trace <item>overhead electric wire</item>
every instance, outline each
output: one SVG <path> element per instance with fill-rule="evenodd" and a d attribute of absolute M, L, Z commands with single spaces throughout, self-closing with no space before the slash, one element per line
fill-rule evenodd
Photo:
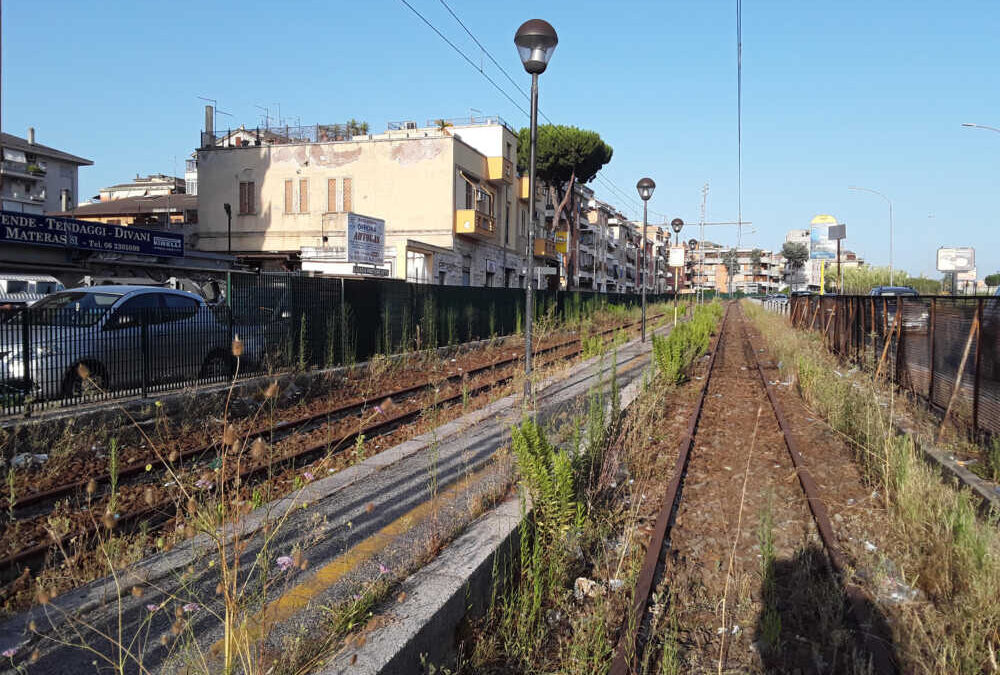
<path fill-rule="evenodd" d="M 488 81 L 496 89 L 521 112 L 530 118 L 530 113 L 526 110 L 502 87 L 492 78 L 465 53 L 438 29 L 433 23 L 422 14 L 407 0 L 399 0 L 405 6 L 419 18 L 437 35 Z M 528 95 L 482 43 L 478 39 L 450 7 L 445 0 L 439 0 L 448 12 L 489 59 L 517 89 L 520 93 L 530 99 Z M 594 176 L 600 180 L 620 199 L 624 200 L 637 213 L 641 208 L 637 198 L 630 196 L 606 177 L 599 173 Z M 554 123 L 539 107 L 538 114 L 550 124 Z M 652 214 L 667 218 L 664 214 L 649 210 Z"/>
<path fill-rule="evenodd" d="M 406 0 L 399 0 L 426 24 L 432 30 L 490 83 L 521 112 L 530 117 L 530 113 L 526 110 L 505 90 L 471 59 L 439 30 L 426 18 Z"/>

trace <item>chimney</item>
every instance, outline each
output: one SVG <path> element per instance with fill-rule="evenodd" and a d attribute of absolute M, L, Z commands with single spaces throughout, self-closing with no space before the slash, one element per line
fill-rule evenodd
<path fill-rule="evenodd" d="M 202 137 L 202 147 L 211 147 L 215 145 L 214 128 L 214 108 L 210 105 L 205 105 L 205 117 L 204 128 L 205 130 Z"/>
<path fill-rule="evenodd" d="M 35 132 L 34 127 L 28 127 L 27 136 L 27 140 L 28 144 L 35 145 Z"/>

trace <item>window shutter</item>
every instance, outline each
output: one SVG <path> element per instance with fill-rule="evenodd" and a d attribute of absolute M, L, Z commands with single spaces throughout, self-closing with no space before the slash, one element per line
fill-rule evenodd
<path fill-rule="evenodd" d="M 352 211 L 352 178 L 343 178 L 343 211 L 348 212 Z"/>
<path fill-rule="evenodd" d="M 246 183 L 240 181 L 239 186 L 239 195 L 238 214 L 242 214 L 246 212 Z"/>
<path fill-rule="evenodd" d="M 337 212 L 336 189 L 336 179 L 328 179 L 328 201 L 327 212 Z"/>
<path fill-rule="evenodd" d="M 284 213 L 288 214 L 293 212 L 293 180 L 286 180 L 284 187 Z"/>
<path fill-rule="evenodd" d="M 246 213 L 251 214 L 256 214 L 255 181 L 251 181 L 246 183 L 247 188 L 246 191 L 247 196 Z"/>
<path fill-rule="evenodd" d="M 308 179 L 300 179 L 299 184 L 300 200 L 300 213 L 306 213 L 309 211 L 309 204 L 308 183 Z"/>

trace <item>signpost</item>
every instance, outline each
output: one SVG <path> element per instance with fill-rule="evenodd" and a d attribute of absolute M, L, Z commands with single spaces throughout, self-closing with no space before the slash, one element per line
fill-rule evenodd
<path fill-rule="evenodd" d="M 348 262 L 355 263 L 364 263 L 381 266 L 384 262 L 385 221 L 381 219 L 368 217 L 354 213 L 348 213 L 347 220 L 347 250 Z"/>
<path fill-rule="evenodd" d="M 182 257 L 184 253 L 184 238 L 182 234 L 127 226 L 112 225 L 75 219 L 5 211 L 0 211 L 0 242 L 76 249 L 111 253 Z"/>
<path fill-rule="evenodd" d="M 972 271 L 976 268 L 974 247 L 940 247 L 937 251 L 937 271 L 951 273 L 951 291 L 953 295 L 957 295 L 957 282 L 959 273 Z"/>
<path fill-rule="evenodd" d="M 828 228 L 828 238 L 836 241 L 837 278 L 838 280 L 838 293 L 843 295 L 843 275 L 841 263 L 841 240 L 846 238 L 846 224 L 838 224 L 832 225 Z"/>

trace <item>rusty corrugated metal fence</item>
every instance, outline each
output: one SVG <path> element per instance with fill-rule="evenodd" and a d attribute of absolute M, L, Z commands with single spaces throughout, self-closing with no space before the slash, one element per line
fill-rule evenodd
<path fill-rule="evenodd" d="M 836 353 L 866 363 L 876 374 L 890 377 L 901 387 L 913 393 L 939 411 L 949 411 L 953 419 L 977 433 L 1000 434 L 1000 297 L 949 297 L 802 296 L 791 298 L 787 309 L 792 326 L 820 332 L 829 348 Z"/>

